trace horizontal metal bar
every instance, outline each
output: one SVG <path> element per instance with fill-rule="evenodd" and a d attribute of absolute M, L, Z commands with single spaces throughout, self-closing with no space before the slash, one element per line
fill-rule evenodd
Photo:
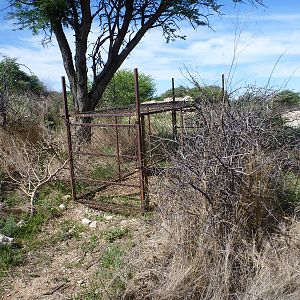
<path fill-rule="evenodd" d="M 84 155 L 96 156 L 111 157 L 116 157 L 119 155 L 115 154 L 108 154 L 97 152 L 91 152 L 77 151 L 72 152 L 75 154 Z M 131 159 L 135 159 L 136 161 L 137 157 L 136 156 L 124 155 L 120 154 L 119 157 Z"/>
<path fill-rule="evenodd" d="M 172 107 L 158 110 L 149 111 L 141 112 L 141 115 L 149 115 L 161 113 L 166 112 L 178 111 L 182 110 L 184 111 L 192 108 L 188 107 L 176 108 L 170 108 Z"/>
<path fill-rule="evenodd" d="M 159 101 L 161 102 L 149 103 L 141 103 L 141 109 L 146 108 L 159 107 L 166 106 L 179 107 L 193 106 L 193 103 L 190 101 L 169 101 L 163 102 L 165 101 Z"/>
<path fill-rule="evenodd" d="M 128 216 L 137 216 L 141 215 L 141 211 L 139 206 L 132 204 L 123 204 L 112 202 L 107 202 L 103 201 L 91 200 L 89 198 L 85 199 L 84 195 L 79 197 L 78 196 L 77 202 L 84 204 L 84 205 L 93 209 L 97 209 L 102 211 L 109 212 L 116 214 L 120 214 Z"/>
<path fill-rule="evenodd" d="M 94 112 L 96 113 L 72 113 L 68 115 L 71 117 L 85 118 L 93 117 L 91 118 L 97 117 L 95 118 L 104 117 L 112 117 L 119 116 L 117 117 L 128 116 L 135 116 L 135 112 L 131 112 L 109 113 Z"/>
<path fill-rule="evenodd" d="M 139 185 L 129 184 L 122 182 L 116 181 L 98 180 L 87 178 L 75 177 L 76 181 L 89 182 L 98 183 L 114 185 L 125 186 L 130 187 L 134 187 L 138 188 L 141 186 Z"/>
<path fill-rule="evenodd" d="M 110 184 L 112 182 L 109 182 L 109 184 L 104 184 L 99 187 L 99 186 L 95 189 L 86 193 L 81 195 L 80 197 L 87 197 L 91 196 L 94 197 L 96 193 L 97 193 L 107 188 Z M 127 174 L 122 177 L 121 180 L 123 181 L 127 179 L 131 176 L 137 173 L 138 172 L 136 169 L 135 171 Z M 119 180 L 115 180 L 116 183 Z M 68 179 L 66 179 L 64 180 L 68 181 Z"/>
<path fill-rule="evenodd" d="M 70 125 L 74 126 L 78 126 L 95 127 L 105 127 L 103 128 L 108 127 L 135 127 L 135 124 L 107 124 L 103 123 L 105 124 L 89 123 L 83 123 L 73 122 L 75 123 L 70 123 Z"/>

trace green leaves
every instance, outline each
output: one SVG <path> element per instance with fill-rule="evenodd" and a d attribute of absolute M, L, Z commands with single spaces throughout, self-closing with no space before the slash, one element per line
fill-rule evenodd
<path fill-rule="evenodd" d="M 40 81 L 37 76 L 33 75 L 29 75 L 20 69 L 20 64 L 18 64 L 16 59 L 14 58 L 5 57 L 0 63 L 0 79 L 1 77 L 0 86 L 0 91 L 6 90 L 12 92 L 18 92 L 29 91 L 37 94 L 42 92 L 44 89 L 43 85 Z"/>
<path fill-rule="evenodd" d="M 134 76 L 133 71 L 125 69 L 116 72 L 105 91 L 102 99 L 104 104 L 108 106 L 126 106 L 135 103 L 134 82 Z M 153 98 L 155 91 L 155 84 L 153 78 L 150 76 L 139 72 L 139 85 L 140 99 L 142 102 Z"/>
<path fill-rule="evenodd" d="M 10 3 L 14 10 L 8 14 L 8 18 L 16 20 L 15 26 L 16 24 L 19 29 L 23 29 L 27 28 L 32 30 L 33 34 L 37 34 L 41 30 L 45 32 L 50 31 L 51 33 L 53 25 L 58 22 L 66 25 L 66 19 L 70 16 L 70 12 L 69 1 L 57 0 L 35 0 L 25 1 L 11 0 Z"/>
<path fill-rule="evenodd" d="M 72 94 L 78 106 L 81 110 L 87 111 L 95 108 L 101 99 L 107 104 L 116 106 L 127 105 L 134 102 L 133 85 L 133 76 L 123 71 L 114 75 L 128 56 L 140 42 L 146 32 L 154 28 L 160 28 L 167 42 L 177 39 L 186 39 L 179 31 L 185 22 L 194 28 L 201 26 L 209 26 L 209 20 L 212 15 L 221 13 L 221 0 L 150 0 L 91 0 L 21 0 L 9 0 L 13 11 L 7 17 L 16 20 L 19 29 L 30 29 L 35 34 L 42 30 L 45 34 L 45 42 L 49 41 L 54 33 L 60 48 L 65 68 L 70 84 Z M 140 93 L 142 102 L 152 97 L 155 90 L 152 79 L 140 75 Z M 92 69 L 94 81 L 89 95 L 87 89 L 87 69 L 89 65 Z M 75 48 L 71 46 L 65 28 L 70 28 L 75 39 Z M 247 0 L 251 4 L 259 3 L 263 0 Z M 232 0 L 231 3 L 242 3 L 244 0 Z M 93 27 L 93 36 L 89 33 Z"/>
<path fill-rule="evenodd" d="M 294 92 L 290 90 L 285 90 L 280 92 L 275 95 L 275 105 L 284 108 L 288 108 L 298 104 L 300 104 L 300 97 L 299 93 Z"/>

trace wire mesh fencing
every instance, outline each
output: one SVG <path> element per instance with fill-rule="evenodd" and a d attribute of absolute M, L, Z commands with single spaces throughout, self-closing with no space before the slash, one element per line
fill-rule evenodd
<path fill-rule="evenodd" d="M 137 134 L 135 124 L 129 124 L 129 117 L 103 117 L 103 115 L 95 114 L 91 123 L 79 122 L 71 122 L 71 126 L 74 127 L 72 138 L 74 158 L 74 171 L 75 175 L 79 180 L 99 183 L 112 183 L 110 181 L 121 180 L 137 169 L 137 159 L 136 146 Z M 79 132 L 84 123 L 89 132 L 86 136 L 78 136 Z"/>
<path fill-rule="evenodd" d="M 120 201 L 128 207 L 133 209 L 133 204 L 139 204 L 142 211 L 147 211 L 149 207 L 149 186 L 148 177 L 157 174 L 157 170 L 168 167 L 168 157 L 170 153 L 176 151 L 184 142 L 184 135 L 186 123 L 186 117 L 193 108 L 191 103 L 187 101 L 175 101 L 175 97 L 172 101 L 146 104 L 140 104 L 138 92 L 138 76 L 136 70 L 136 105 L 125 108 L 116 108 L 84 113 L 68 113 L 64 79 L 63 84 L 65 108 L 65 119 L 67 127 L 69 163 L 72 192 L 74 200 L 83 199 L 95 202 L 105 202 L 120 207 Z M 106 193 L 102 191 L 109 186 L 110 192 Z"/>
<path fill-rule="evenodd" d="M 145 155 L 145 159 L 148 171 L 151 174 L 159 172 L 163 168 L 168 168 L 169 154 L 179 150 L 180 146 L 184 143 L 184 136 L 186 129 L 187 113 L 193 109 L 191 103 L 186 101 L 171 101 L 169 102 L 162 102 L 150 105 L 144 104 L 141 105 L 141 119 L 142 127 L 144 131 L 145 143 L 144 151 Z"/>

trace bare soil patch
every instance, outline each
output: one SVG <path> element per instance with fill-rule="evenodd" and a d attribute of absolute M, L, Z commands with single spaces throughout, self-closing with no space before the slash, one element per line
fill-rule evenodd
<path fill-rule="evenodd" d="M 135 217 L 127 217 L 120 215 L 109 215 L 101 211 L 88 208 L 82 204 L 76 203 L 69 206 L 58 219 L 54 219 L 49 222 L 37 238 L 37 240 L 40 246 L 35 249 L 27 251 L 24 264 L 11 270 L 7 277 L 0 279 L 2 280 L 0 294 L 0 299 L 22 299 L 26 300 L 41 299 L 84 299 L 83 292 L 89 288 L 89 286 L 94 284 L 94 277 L 101 268 L 101 262 L 103 254 L 110 245 L 110 243 L 105 236 L 107 232 L 115 228 L 127 228 L 130 233 L 130 239 L 134 240 L 139 235 L 139 231 L 143 229 L 143 219 Z M 97 227 L 93 229 L 88 226 L 82 224 L 82 218 L 88 218 L 92 221 L 97 221 Z M 120 239 L 124 239 L 124 243 L 128 242 L 129 236 L 122 237 L 121 235 Z"/>

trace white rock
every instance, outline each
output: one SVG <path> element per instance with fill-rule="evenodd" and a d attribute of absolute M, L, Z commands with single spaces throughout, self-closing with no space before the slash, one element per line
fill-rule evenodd
<path fill-rule="evenodd" d="M 17 227 L 21 228 L 22 227 L 26 225 L 26 224 L 24 220 L 20 220 L 17 224 Z"/>
<path fill-rule="evenodd" d="M 89 227 L 95 229 L 97 226 L 97 221 L 92 221 L 89 225 Z"/>
<path fill-rule="evenodd" d="M 12 241 L 13 243 L 13 238 L 8 237 L 1 234 L 0 235 L 0 245 L 11 245 Z"/>
<path fill-rule="evenodd" d="M 113 216 L 104 216 L 104 219 L 107 220 L 112 220 L 113 218 Z"/>
<path fill-rule="evenodd" d="M 63 196 L 62 196 L 61 200 L 63 201 L 67 201 L 71 199 L 72 197 L 72 196 L 68 194 Z"/>
<path fill-rule="evenodd" d="M 130 225 L 138 225 L 139 223 L 139 221 L 138 220 L 133 218 L 134 219 L 130 219 L 129 221 Z"/>
<path fill-rule="evenodd" d="M 60 204 L 62 205 L 59 205 L 58 209 L 59 207 L 59 210 L 63 210 L 61 211 L 66 210 L 66 206 L 64 204 Z"/>
<path fill-rule="evenodd" d="M 138 221 L 135 219 L 130 219 L 128 220 L 123 220 L 119 223 L 123 226 L 134 225 L 136 225 L 138 224 Z"/>
<path fill-rule="evenodd" d="M 86 218 L 83 218 L 81 222 L 83 225 L 89 225 L 92 221 Z"/>

